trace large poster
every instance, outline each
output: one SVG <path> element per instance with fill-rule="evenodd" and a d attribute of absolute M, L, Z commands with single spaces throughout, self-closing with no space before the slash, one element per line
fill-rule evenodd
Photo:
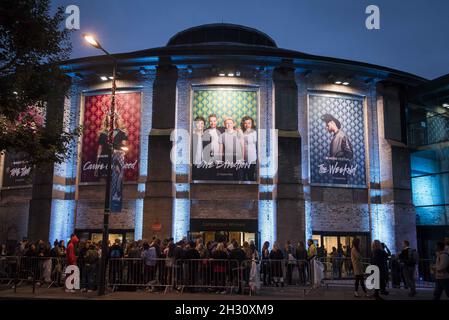
<path fill-rule="evenodd" d="M 32 183 L 32 167 L 29 161 L 30 159 L 28 155 L 22 152 L 5 152 L 4 164 L 3 187 L 9 187 L 27 185 Z"/>
<path fill-rule="evenodd" d="M 121 186 L 123 181 L 137 181 L 139 173 L 140 135 L 141 94 L 137 92 L 130 93 L 120 93 L 116 94 L 116 98 L 114 122 L 114 130 L 112 164 L 113 173 L 112 178 L 112 196 L 121 194 Z M 84 120 L 83 124 L 81 182 L 95 182 L 104 181 L 107 175 L 108 163 L 107 150 L 111 95 L 104 95 L 85 96 Z"/>
<path fill-rule="evenodd" d="M 364 107 L 363 98 L 351 96 L 314 93 L 309 95 L 309 138 L 310 172 L 311 183 L 317 185 L 347 187 L 366 187 L 365 159 L 365 140 Z"/>
<path fill-rule="evenodd" d="M 247 90 L 219 88 L 215 89 L 195 90 L 193 94 L 192 153 L 192 174 L 193 180 L 221 181 L 256 181 L 258 156 L 257 143 L 257 91 Z"/>

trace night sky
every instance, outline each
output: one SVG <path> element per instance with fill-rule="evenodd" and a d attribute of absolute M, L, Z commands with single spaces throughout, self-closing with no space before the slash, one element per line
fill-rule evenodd
<path fill-rule="evenodd" d="M 369 0 L 206 0 L 53 0 L 53 6 L 74 4 L 79 6 L 81 13 L 81 29 L 73 33 L 73 58 L 97 55 L 99 51 L 85 44 L 81 38 L 82 33 L 89 32 L 95 33 L 104 47 L 113 54 L 164 46 L 172 35 L 189 27 L 210 23 L 235 23 L 258 29 L 270 35 L 276 42 L 278 47 L 300 51 L 306 53 L 353 60 L 376 64 L 412 73 L 430 79 L 449 73 L 449 0 Z M 365 8 L 371 4 L 379 5 L 381 13 L 381 30 L 367 30 L 365 26 Z"/>

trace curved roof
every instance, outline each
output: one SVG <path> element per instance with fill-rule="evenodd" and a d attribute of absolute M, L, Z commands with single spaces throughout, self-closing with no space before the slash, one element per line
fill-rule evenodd
<path fill-rule="evenodd" d="M 184 30 L 176 34 L 168 41 L 167 46 L 213 43 L 235 43 L 248 45 L 252 45 L 273 47 L 277 47 L 277 46 L 274 40 L 266 34 L 258 30 L 244 26 L 238 25 L 221 23 L 223 24 L 207 24 L 194 27 Z"/>
<path fill-rule="evenodd" d="M 264 33 L 255 29 L 243 26 L 231 24 L 207 24 L 184 30 L 176 34 L 168 41 L 167 46 L 111 55 L 122 65 L 126 65 L 131 68 L 139 68 L 143 66 L 155 66 L 159 64 L 161 59 L 167 59 L 175 64 L 188 65 L 205 64 L 219 65 L 229 60 L 250 63 L 258 65 L 279 65 L 285 59 L 292 61 L 294 68 L 335 68 L 363 72 L 375 78 L 393 79 L 405 83 L 420 84 L 428 80 L 413 74 L 382 66 L 357 61 L 313 55 L 293 50 L 278 48 L 273 39 Z M 72 59 L 61 63 L 62 68 L 73 74 L 83 70 L 87 70 L 93 66 L 110 63 L 110 57 L 104 55 Z"/>

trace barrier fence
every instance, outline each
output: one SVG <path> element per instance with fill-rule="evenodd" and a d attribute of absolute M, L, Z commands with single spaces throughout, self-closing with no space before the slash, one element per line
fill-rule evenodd
<path fill-rule="evenodd" d="M 172 258 L 161 259 L 121 258 L 112 258 L 107 261 L 106 282 L 111 291 L 120 290 L 133 291 L 138 290 L 167 292 L 174 290 L 185 292 L 245 293 L 252 294 L 261 288 L 290 287 L 297 287 L 306 290 L 316 286 L 317 282 L 323 284 L 327 281 L 354 280 L 354 274 L 350 258 L 337 258 L 325 257 L 315 260 L 321 264 L 323 272 L 317 278 L 314 272 L 315 261 L 299 260 L 271 260 L 267 259 L 257 260 L 198 259 L 190 260 L 184 259 L 176 260 Z M 19 286 L 31 284 L 34 292 L 34 286 L 57 287 L 63 287 L 65 282 L 65 270 L 67 266 L 65 258 L 49 257 L 8 256 L 0 258 L 0 282 L 3 287 L 15 289 Z M 91 264 L 81 259 L 78 263 L 80 274 L 80 288 L 87 290 L 96 290 L 98 280 L 100 259 Z M 432 260 L 420 260 L 416 269 L 416 287 L 434 287 L 433 264 Z M 389 271 L 389 286 L 395 287 L 406 286 L 400 267 L 390 262 Z M 369 265 L 369 260 L 365 258 L 362 262 L 364 269 Z"/>
<path fill-rule="evenodd" d="M 316 259 L 323 264 L 324 270 L 323 280 L 350 280 L 355 279 L 355 277 L 351 258 L 343 257 L 323 257 Z M 361 264 L 364 271 L 367 266 L 371 264 L 369 259 L 362 259 Z"/>

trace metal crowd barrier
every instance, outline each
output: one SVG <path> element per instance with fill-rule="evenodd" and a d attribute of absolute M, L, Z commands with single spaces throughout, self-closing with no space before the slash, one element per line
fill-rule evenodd
<path fill-rule="evenodd" d="M 228 293 L 236 292 L 253 294 L 259 282 L 258 288 L 279 285 L 297 285 L 305 287 L 311 285 L 311 269 L 308 261 L 265 260 L 257 261 L 247 260 L 240 262 L 236 260 L 200 259 L 195 260 L 153 259 L 146 260 L 139 258 L 111 258 L 107 260 L 106 283 L 112 291 L 119 290 L 133 291 L 139 288 L 149 291 L 161 291 L 166 292 L 170 290 L 196 292 L 198 291 Z M 64 271 L 67 266 L 65 258 L 19 256 L 21 257 L 5 257 L 0 260 L 0 280 L 15 288 L 31 281 L 35 285 L 50 287 L 64 287 L 65 275 Z M 84 259 L 79 259 L 77 265 L 80 271 L 80 289 L 97 290 L 98 272 L 100 260 L 94 264 L 85 263 Z"/>
<path fill-rule="evenodd" d="M 321 262 L 324 266 L 324 280 L 344 280 L 355 279 L 351 258 L 347 257 L 321 257 L 316 259 Z M 364 269 L 370 264 L 368 259 L 362 259 L 361 263 Z"/>
<path fill-rule="evenodd" d="M 21 257 L 13 256 L 6 256 L 0 258 L 0 283 L 5 286 L 9 288 L 13 288 L 16 293 L 17 288 L 24 283 L 31 283 L 32 287 L 32 292 L 35 293 L 36 276 L 38 272 L 37 267 L 37 262 L 30 259 L 25 260 Z"/>
<path fill-rule="evenodd" d="M 324 276 L 322 280 L 323 284 L 336 283 L 342 284 L 347 283 L 352 285 L 351 281 L 355 279 L 351 259 L 344 257 L 322 257 L 318 259 L 324 266 Z M 433 267 L 434 263 L 428 259 L 420 259 L 415 269 L 415 286 L 418 288 L 433 288 L 435 284 Z M 406 288 L 405 278 L 403 273 L 404 267 L 398 260 L 393 260 L 389 259 L 388 262 L 387 287 L 400 288 Z M 361 261 L 364 271 L 371 264 L 369 258 L 365 258 Z"/>
<path fill-rule="evenodd" d="M 241 274 L 241 264 L 236 260 L 199 259 L 187 260 L 189 259 L 176 260 L 168 258 L 166 259 L 151 259 L 145 260 L 137 258 L 135 259 L 124 258 L 120 259 L 109 259 L 108 264 L 107 284 L 114 290 L 135 290 L 138 288 L 142 288 L 148 291 L 163 291 L 176 290 L 182 293 L 183 291 L 195 292 L 200 290 L 209 291 L 231 292 L 235 288 L 240 288 Z"/>
<path fill-rule="evenodd" d="M 185 290 L 192 292 L 203 290 L 213 291 L 222 293 L 233 292 L 234 288 L 239 288 L 241 292 L 241 283 L 242 267 L 238 260 L 220 259 L 195 259 L 191 260 L 177 260 L 174 266 L 174 288 L 182 292 Z"/>
<path fill-rule="evenodd" d="M 182 260 L 166 259 L 116 258 L 107 260 L 106 282 L 111 291 L 120 290 L 134 291 L 138 288 L 148 291 L 155 291 L 166 292 L 170 290 L 196 292 L 198 291 L 228 293 L 236 292 L 253 294 L 258 288 L 289 287 L 297 287 L 306 290 L 317 286 L 314 280 L 314 261 L 300 260 L 274 260 L 264 259 L 256 261 L 250 260 L 240 261 L 227 259 L 223 260 L 212 259 Z M 15 289 L 23 285 L 33 284 L 33 293 L 35 285 L 49 287 L 63 287 L 65 280 L 66 259 L 62 257 L 0 256 L 0 285 Z M 330 283 L 335 283 L 352 285 L 354 278 L 352 263 L 349 258 L 336 258 L 326 257 L 317 259 L 322 265 L 324 270 L 321 276 L 317 281 L 326 286 Z M 97 290 L 99 262 L 90 265 L 80 258 L 77 264 L 80 270 L 80 283 L 82 289 Z M 420 260 L 416 269 L 416 287 L 421 287 L 434 288 L 433 260 Z M 405 282 L 401 270 L 390 266 L 388 278 L 390 287 L 405 287 Z M 368 259 L 364 259 L 362 262 L 364 269 L 370 264 Z"/>
<path fill-rule="evenodd" d="M 135 291 L 138 287 L 143 288 L 148 291 L 156 291 L 164 290 L 165 292 L 171 287 L 173 287 L 173 259 L 165 259 L 157 258 L 145 260 L 140 258 L 112 258 L 108 260 L 107 284 L 111 287 L 113 291 L 118 290 L 122 290 Z"/>
<path fill-rule="evenodd" d="M 262 259 L 260 262 L 260 273 L 262 285 L 263 287 L 278 286 L 310 286 L 312 283 L 312 276 L 311 265 L 308 260 L 284 260 Z"/>
<path fill-rule="evenodd" d="M 8 286 L 12 286 L 17 277 L 18 265 L 18 257 L 10 256 L 5 256 L 0 258 L 0 284 Z"/>
<path fill-rule="evenodd" d="M 16 290 L 18 287 L 31 282 L 33 286 L 33 293 L 35 285 L 47 285 L 49 289 L 52 285 L 62 286 L 64 277 L 63 272 L 65 268 L 65 259 L 52 257 L 10 256 L 0 258 L 0 279 L 1 283 Z"/>

